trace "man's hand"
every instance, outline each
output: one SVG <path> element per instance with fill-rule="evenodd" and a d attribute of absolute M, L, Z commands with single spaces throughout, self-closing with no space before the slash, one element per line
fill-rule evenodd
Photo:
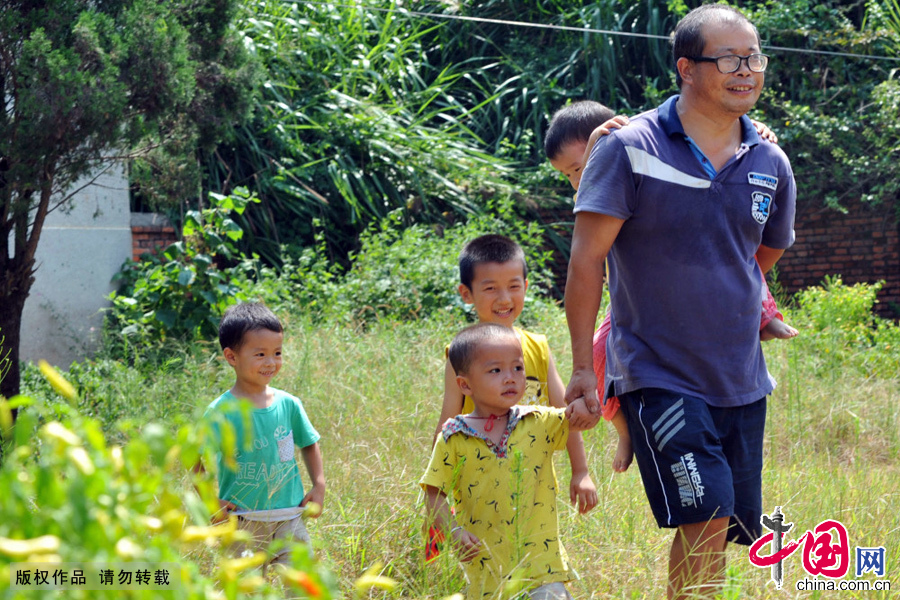
<path fill-rule="evenodd" d="M 597 391 L 597 379 L 592 368 L 590 369 L 578 369 L 574 370 L 565 393 L 565 401 L 570 406 L 581 398 L 588 412 L 598 414 L 600 413 L 600 404 Z"/>

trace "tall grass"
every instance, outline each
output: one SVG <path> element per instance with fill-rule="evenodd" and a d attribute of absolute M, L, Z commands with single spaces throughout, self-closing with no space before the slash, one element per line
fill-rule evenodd
<path fill-rule="evenodd" d="M 242 217 L 251 247 L 269 261 L 280 263 L 283 242 L 299 247 L 313 245 L 318 221 L 329 249 L 343 260 L 367 225 L 396 210 L 406 222 L 445 222 L 450 216 L 464 217 L 479 212 L 484 200 L 511 186 L 503 178 L 510 166 L 487 153 L 481 140 L 468 129 L 467 122 L 490 97 L 463 105 L 453 97 L 466 68 L 453 63 L 432 63 L 430 58 L 440 24 L 412 17 L 394 2 L 378 1 L 376 11 L 348 4 L 295 3 L 272 0 L 245 0 L 237 25 L 257 59 L 264 66 L 266 78 L 256 104 L 253 122 L 238 131 L 233 141 L 222 145 L 207 167 L 210 188 L 220 190 L 243 184 L 257 192 L 263 202 Z"/>
<path fill-rule="evenodd" d="M 440 405 L 442 349 L 456 328 L 456 323 L 419 323 L 379 326 L 360 337 L 347 330 L 303 330 L 296 343 L 305 358 L 299 371 L 287 366 L 281 383 L 298 386 L 322 434 L 329 479 L 329 510 L 312 534 L 346 583 L 371 561 L 379 561 L 401 582 L 405 597 L 440 598 L 460 590 L 460 570 L 450 557 L 423 566 L 418 480 L 429 456 L 430 437 Z M 847 370 L 823 381 L 810 373 L 811 363 L 803 357 L 803 341 L 767 343 L 768 366 L 781 384 L 770 399 L 764 477 L 764 506 L 767 513 L 779 504 L 794 525 L 796 538 L 826 519 L 839 519 L 849 530 L 851 546 L 886 546 L 889 566 L 900 557 L 900 487 L 897 482 L 900 421 L 893 401 L 898 397 L 898 379 L 863 378 Z M 601 496 L 600 506 L 586 517 L 580 516 L 560 498 L 562 538 L 581 579 L 570 587 L 576 598 L 664 598 L 670 532 L 659 530 L 652 521 L 636 466 L 623 475 L 613 475 L 611 465 L 616 439 L 611 428 L 603 425 L 584 435 L 593 475 Z M 791 587 L 803 574 L 800 552 L 786 562 L 786 591 L 775 591 L 767 571 L 750 565 L 746 547 L 730 547 L 727 592 L 735 598 L 814 598 Z M 562 314 L 550 312 L 533 329 L 547 332 L 564 378 L 570 369 L 568 339 Z M 557 465 L 559 480 L 568 481 L 568 462 L 560 455 Z M 843 592 L 846 598 L 889 598 L 889 594 Z"/>
<path fill-rule="evenodd" d="M 363 330 L 342 324 L 324 325 L 297 314 L 286 314 L 285 364 L 276 385 L 300 396 L 320 433 L 328 485 L 323 517 L 308 523 L 317 552 L 335 574 L 346 597 L 352 595 L 354 581 L 373 564 L 400 583 L 399 591 L 369 590 L 369 597 L 443 598 L 463 589 L 462 571 L 449 552 L 427 566 L 423 562 L 421 493 L 417 483 L 426 465 L 441 399 L 443 348 L 462 323 L 452 314 L 406 323 L 382 320 Z M 769 514 L 778 504 L 794 527 L 787 537 L 794 540 L 825 519 L 838 519 L 848 528 L 851 546 L 887 548 L 887 576 L 898 590 L 896 567 L 900 558 L 900 465 L 900 420 L 896 406 L 900 384 L 897 370 L 865 371 L 847 338 L 833 335 L 823 344 L 820 332 L 810 327 L 810 310 L 801 303 L 787 318 L 803 332 L 796 340 L 765 343 L 768 367 L 780 384 L 769 400 L 763 488 L 764 510 Z M 582 517 L 561 497 L 559 507 L 562 538 L 580 579 L 569 586 L 575 598 L 663 599 L 671 531 L 659 530 L 652 521 L 636 466 L 619 476 L 611 471 L 616 439 L 613 428 L 603 424 L 584 435 L 589 462 L 600 497 L 600 507 Z M 154 417 L 173 424 L 195 417 L 209 401 L 231 384 L 231 372 L 211 346 L 148 378 L 121 367 L 107 365 L 106 377 L 90 379 L 87 372 L 69 374 L 77 381 L 95 381 L 83 397 L 111 420 L 126 417 L 138 423 Z M 796 591 L 795 584 L 805 575 L 799 551 L 785 562 L 785 590 L 774 590 L 769 571 L 750 565 L 746 547 L 730 546 L 723 599 L 829 598 L 828 594 Z M 547 307 L 530 318 L 532 330 L 546 333 L 564 379 L 570 371 L 570 349 L 563 311 Z M 890 593 L 844 591 L 839 598 L 892 598 Z M 568 461 L 560 452 L 556 465 L 563 490 L 569 477 Z M 822 353 L 840 357 L 822 369 Z M 121 404 L 115 412 L 100 399 Z"/>

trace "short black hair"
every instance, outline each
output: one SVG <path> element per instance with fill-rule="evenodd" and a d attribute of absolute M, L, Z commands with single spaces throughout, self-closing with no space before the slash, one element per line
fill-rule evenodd
<path fill-rule="evenodd" d="M 704 4 L 692 10 L 677 23 L 672 38 L 672 49 L 676 72 L 676 83 L 680 89 L 683 81 L 677 67 L 678 60 L 683 57 L 694 57 L 702 55 L 706 44 L 702 29 L 709 24 L 735 24 L 740 25 L 749 24 L 755 32 L 758 44 L 761 44 L 758 30 L 748 18 L 736 8 L 725 4 Z"/>
<path fill-rule="evenodd" d="M 553 160 L 562 152 L 564 147 L 575 142 L 587 142 L 593 130 L 612 118 L 615 114 L 613 110 L 598 102 L 587 100 L 572 103 L 557 110 L 551 118 L 544 140 L 544 150 L 547 158 Z"/>
<path fill-rule="evenodd" d="M 459 257 L 460 282 L 468 288 L 471 288 L 475 268 L 478 264 L 487 263 L 503 263 L 515 260 L 521 261 L 523 268 L 523 277 L 527 277 L 527 268 L 524 252 L 520 245 L 508 237 L 497 234 L 489 234 L 475 238 L 464 245 Z"/>
<path fill-rule="evenodd" d="M 239 303 L 228 308 L 222 318 L 219 327 L 219 341 L 222 349 L 229 348 L 235 349 L 239 348 L 246 333 L 250 331 L 263 329 L 283 334 L 283 326 L 273 312 L 261 303 Z"/>
<path fill-rule="evenodd" d="M 513 329 L 494 323 L 483 322 L 468 327 L 462 330 L 455 336 L 448 349 L 448 358 L 455 372 L 459 375 L 467 373 L 479 347 L 486 340 L 510 337 L 518 342 L 518 337 Z"/>

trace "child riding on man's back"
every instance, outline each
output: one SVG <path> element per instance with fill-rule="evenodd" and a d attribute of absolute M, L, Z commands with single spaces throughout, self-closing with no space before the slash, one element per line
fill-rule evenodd
<path fill-rule="evenodd" d="M 611 109 L 595 101 L 579 101 L 563 107 L 554 113 L 545 135 L 544 150 L 553 168 L 565 175 L 576 192 L 579 188 L 582 173 L 590 151 L 597 139 L 627 125 L 630 121 L 624 116 L 615 116 Z M 606 356 L 606 341 L 611 327 L 610 314 L 608 313 L 594 335 L 593 344 L 594 370 L 598 380 L 598 391 L 604 418 L 611 421 L 618 433 L 618 441 L 613 467 L 615 471 L 621 472 L 627 469 L 633 458 L 631 440 L 623 415 L 618 411 L 619 403 L 615 396 L 607 398 L 604 387 Z M 762 340 L 775 339 L 787 339 L 797 335 L 797 330 L 783 322 L 783 318 L 766 286 L 766 298 L 762 299 L 762 315 L 760 334 Z M 778 138 L 764 125 L 754 121 L 758 133 L 774 142 Z"/>

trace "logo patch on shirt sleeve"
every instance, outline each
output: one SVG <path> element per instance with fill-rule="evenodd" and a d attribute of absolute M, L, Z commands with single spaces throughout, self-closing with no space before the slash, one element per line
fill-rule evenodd
<path fill-rule="evenodd" d="M 773 190 L 777 190 L 778 178 L 774 176 L 751 172 L 748 175 L 748 180 L 750 185 L 755 185 L 767 188 Z"/>
<path fill-rule="evenodd" d="M 763 224 L 767 222 L 769 216 L 772 198 L 771 195 L 760 192 L 752 192 L 752 204 L 751 213 L 753 217 L 758 223 Z"/>

